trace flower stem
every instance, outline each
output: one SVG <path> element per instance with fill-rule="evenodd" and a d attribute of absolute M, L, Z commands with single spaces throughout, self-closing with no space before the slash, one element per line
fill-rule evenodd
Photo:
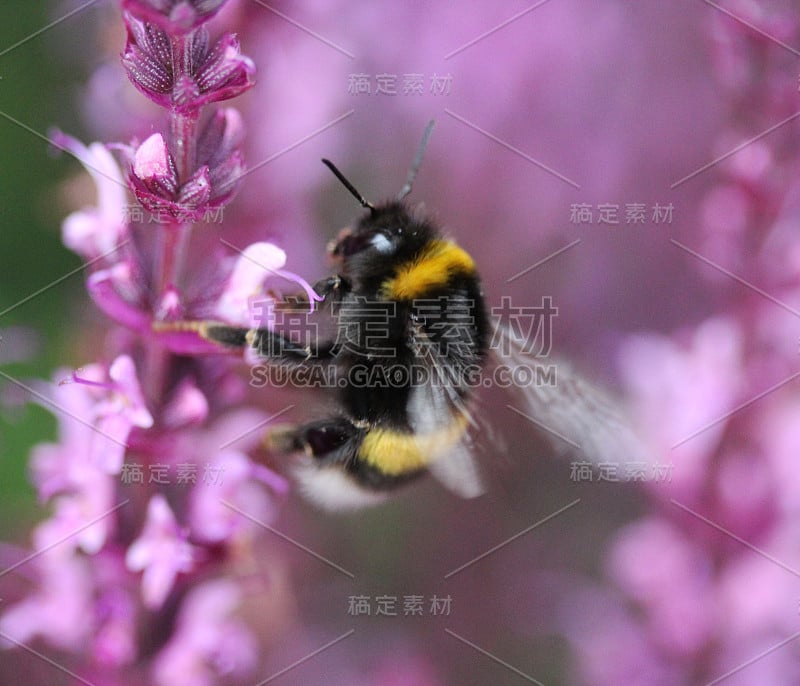
<path fill-rule="evenodd" d="M 154 304 L 155 318 L 164 320 L 163 312 L 158 311 L 164 297 L 170 289 L 174 288 L 180 291 L 181 274 L 188 241 L 191 231 L 192 225 L 187 223 L 181 224 L 170 223 L 161 226 L 159 236 L 159 244 L 156 257 L 158 261 L 156 272 L 157 278 L 156 282 L 158 296 Z"/>
<path fill-rule="evenodd" d="M 195 170 L 196 164 L 196 150 L 197 128 L 199 112 L 193 112 L 189 114 L 181 114 L 173 111 L 170 115 L 170 122 L 173 151 L 175 159 L 180 183 L 184 183 L 192 174 Z"/>
<path fill-rule="evenodd" d="M 156 252 L 157 267 L 156 272 L 157 295 L 152 305 L 154 320 L 165 321 L 168 317 L 169 311 L 164 305 L 169 291 L 174 289 L 180 294 L 181 273 L 192 224 L 167 224 L 160 227 L 158 248 Z M 157 342 L 150 341 L 147 352 L 147 391 L 151 400 L 163 398 L 171 354 Z"/>
<path fill-rule="evenodd" d="M 180 112 L 173 108 L 170 113 L 170 125 L 173 149 L 180 183 L 184 183 L 196 169 L 196 145 L 199 110 L 193 108 L 187 111 Z M 172 36 L 173 60 L 173 71 L 175 83 L 190 83 L 192 79 L 192 48 L 194 41 L 195 31 L 185 34 L 179 33 Z"/>

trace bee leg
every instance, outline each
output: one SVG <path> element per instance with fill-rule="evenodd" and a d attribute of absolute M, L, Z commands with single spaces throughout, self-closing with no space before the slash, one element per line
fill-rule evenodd
<path fill-rule="evenodd" d="M 351 287 L 349 282 L 343 277 L 339 275 L 333 275 L 320 280 L 313 285 L 313 289 L 322 299 L 321 304 L 337 303 L 343 294 L 349 291 Z M 269 293 L 275 300 L 274 309 L 279 312 L 298 313 L 308 312 L 310 305 L 308 295 L 305 291 L 279 297 L 274 293 Z"/>
<path fill-rule="evenodd" d="M 217 323 L 206 322 L 199 329 L 200 335 L 206 339 L 226 347 L 240 349 L 249 347 L 254 349 L 259 356 L 267 361 L 291 364 L 318 363 L 331 360 L 338 353 L 338 347 L 334 341 L 311 341 L 305 345 L 295 342 L 275 331 L 266 328 L 254 329 L 235 327 Z"/>
<path fill-rule="evenodd" d="M 337 274 L 333 275 L 320 280 L 314 284 L 314 289 L 325 301 L 333 295 L 338 296 L 351 290 L 351 284 L 343 277 Z"/>
<path fill-rule="evenodd" d="M 332 417 L 297 426 L 284 425 L 275 427 L 269 430 L 265 438 L 265 447 L 270 451 L 282 453 L 302 452 L 318 461 L 327 464 L 349 462 L 355 455 L 364 435 L 365 430 L 356 426 L 349 420 L 343 417 Z"/>
<path fill-rule="evenodd" d="M 311 341 L 306 344 L 301 344 L 276 331 L 266 328 L 249 328 L 232 326 L 216 321 L 174 321 L 172 322 L 154 322 L 153 329 L 158 332 L 191 332 L 209 341 L 231 349 L 253 348 L 259 356 L 270 362 L 298 365 L 328 361 L 335 357 L 339 349 L 334 341 Z M 324 301 L 336 305 L 342 294 L 348 292 L 352 286 L 347 280 L 337 274 L 317 282 L 313 288 L 322 295 Z M 297 295 L 297 300 L 279 301 L 275 305 L 278 311 L 291 312 L 300 310 L 298 303 L 305 295 Z M 306 307 L 308 303 L 307 297 L 305 301 Z"/>
<path fill-rule="evenodd" d="M 278 424 L 268 429 L 262 440 L 262 444 L 265 449 L 271 453 L 286 454 L 302 450 L 301 444 L 298 440 L 298 426 L 293 424 Z"/>

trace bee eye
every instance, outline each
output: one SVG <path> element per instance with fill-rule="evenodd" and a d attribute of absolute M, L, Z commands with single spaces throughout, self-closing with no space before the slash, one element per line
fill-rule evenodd
<path fill-rule="evenodd" d="M 334 254 L 348 257 L 369 248 L 373 248 L 382 254 L 386 254 L 391 253 L 394 249 L 394 243 L 384 229 L 371 232 L 347 235 L 339 242 L 334 250 Z"/>
<path fill-rule="evenodd" d="M 391 253 L 394 249 L 394 243 L 384 232 L 379 232 L 374 235 L 370 241 L 370 244 L 379 252 L 383 254 Z"/>

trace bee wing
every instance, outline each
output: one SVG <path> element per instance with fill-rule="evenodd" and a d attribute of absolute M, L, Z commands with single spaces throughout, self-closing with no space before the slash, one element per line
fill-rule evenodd
<path fill-rule="evenodd" d="M 467 438 L 431 462 L 429 469 L 430 473 L 443 485 L 452 492 L 464 498 L 474 498 L 483 494 L 486 490 L 485 482 L 477 464 L 470 440 Z"/>
<path fill-rule="evenodd" d="M 573 454 L 578 452 L 594 463 L 611 462 L 619 464 L 648 461 L 643 445 L 636 435 L 621 406 L 599 387 L 583 377 L 562 359 L 538 358 L 526 353 L 527 342 L 514 335 L 510 329 L 499 324 L 494 327 L 499 348 L 493 351 L 493 367 L 506 366 L 509 378 L 531 380 L 523 385 L 512 385 L 512 402 L 507 407 L 537 426 L 558 451 Z"/>
<path fill-rule="evenodd" d="M 460 389 L 463 382 L 463 370 L 458 359 L 451 356 L 447 357 L 434 345 L 423 331 L 418 330 L 411 336 L 418 362 L 423 365 L 422 381 L 413 386 L 407 408 L 409 423 L 414 431 L 423 435 L 446 434 L 450 426 L 455 436 L 443 439 L 441 449 L 435 450 L 428 468 L 431 474 L 449 490 L 462 497 L 473 498 L 485 492 L 485 485 L 475 457 L 469 429 L 476 425 L 469 406 Z"/>

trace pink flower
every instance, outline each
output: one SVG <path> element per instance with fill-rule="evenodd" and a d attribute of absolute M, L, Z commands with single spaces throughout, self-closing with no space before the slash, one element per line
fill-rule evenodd
<path fill-rule="evenodd" d="M 798 420 L 800 409 L 800 401 L 795 397 L 767 408 L 759 427 L 759 442 L 764 448 L 764 454 L 775 484 L 774 503 L 782 514 L 794 519 L 800 512 L 800 481 L 797 477 L 798 471 L 798 455 L 800 455 L 800 424 Z"/>
<path fill-rule="evenodd" d="M 685 683 L 682 666 L 665 658 L 649 640 L 649 636 L 639 623 L 634 614 L 626 610 L 623 598 L 599 589 L 585 589 L 577 588 L 569 594 L 568 602 L 561 612 L 561 621 L 570 640 L 577 649 L 577 668 L 581 678 L 571 680 L 586 686 L 606 686 L 613 684 L 623 686 L 672 686 Z"/>
<path fill-rule="evenodd" d="M 196 383 L 191 379 L 185 379 L 177 388 L 164 410 L 163 420 L 167 426 L 176 428 L 202 424 L 209 415 L 209 405 L 208 400 L 203 392 L 197 388 Z"/>
<path fill-rule="evenodd" d="M 241 677 L 253 670 L 257 660 L 257 647 L 254 637 L 244 624 L 231 616 L 242 601 L 242 593 L 233 582 L 225 580 L 213 580 L 198 586 L 189 593 L 183 603 L 175 631 L 170 640 L 157 657 L 154 664 L 153 675 L 156 684 L 160 686 L 212 686 L 217 683 L 217 677 L 230 674 Z"/>
<path fill-rule="evenodd" d="M 87 562 L 67 548 L 54 548 L 38 556 L 35 561 L 38 572 L 37 589 L 27 598 L 5 610 L 0 618 L 0 631 L 21 643 L 26 643 L 37 637 L 45 639 L 52 645 L 66 650 L 79 651 L 93 631 L 93 616 L 92 585 Z M 0 644 L 4 643 L 0 637 Z"/>
<path fill-rule="evenodd" d="M 82 385 L 55 385 L 46 389 L 61 411 L 57 415 L 59 432 L 58 443 L 43 443 L 35 446 L 31 460 L 31 473 L 40 498 L 46 501 L 57 493 L 72 489 L 82 483 L 84 469 L 97 469 L 88 456 L 93 452 L 92 446 L 97 434 L 93 427 L 93 410 L 95 399 L 90 388 Z M 62 370 L 57 374 L 63 377 L 67 372 Z"/>
<path fill-rule="evenodd" d="M 121 417 L 132 426 L 144 428 L 150 428 L 153 424 L 153 418 L 146 406 L 134 363 L 131 357 L 127 355 L 121 355 L 113 361 L 109 369 L 108 375 L 112 383 L 111 392 L 96 408 L 98 415 L 113 415 Z"/>
<path fill-rule="evenodd" d="M 142 586 L 142 595 L 145 605 L 151 609 L 159 609 L 171 590 L 179 573 L 186 573 L 192 570 L 195 556 L 194 549 L 188 542 L 185 532 L 179 527 L 172 511 L 163 495 L 157 494 L 151 498 L 148 508 L 144 528 L 140 536 L 128 548 L 125 559 L 127 568 L 132 571 L 143 571 Z"/>
<path fill-rule="evenodd" d="M 217 318 L 229 323 L 242 326 L 268 326 L 272 324 L 272 297 L 265 294 L 264 282 L 275 277 L 295 283 L 306 292 L 312 307 L 320 298 L 303 278 L 283 268 L 286 260 L 285 252 L 270 243 L 260 242 L 248 246 L 239 257 L 221 260 L 221 274 L 228 273 L 215 292 L 200 292 L 191 300 L 175 288 L 169 288 L 157 307 L 160 321 L 174 321 L 178 319 L 198 319 Z M 163 345 L 175 352 L 185 354 L 219 353 L 219 346 L 201 339 L 195 332 L 153 330 L 154 315 L 138 269 L 131 260 L 125 259 L 110 267 L 93 273 L 87 281 L 88 291 L 99 308 L 107 315 L 124 326 L 147 336 L 157 336 Z"/>
<path fill-rule="evenodd" d="M 153 419 L 144 401 L 133 360 L 128 355 L 121 355 L 112 363 L 107 372 L 99 365 L 90 365 L 74 373 L 69 385 L 84 386 L 94 401 L 91 408 L 92 422 L 99 437 L 94 442 L 99 446 L 94 449 L 91 458 L 93 464 L 102 468 L 109 474 L 116 474 L 120 471 L 129 434 L 134 427 L 146 429 L 152 427 Z"/>
<path fill-rule="evenodd" d="M 64 220 L 62 227 L 64 244 L 87 260 L 109 253 L 127 237 L 128 232 L 126 187 L 120 168 L 108 148 L 100 143 L 92 143 L 87 147 L 77 140 L 56 130 L 51 136 L 55 144 L 66 150 L 78 159 L 91 176 L 95 184 L 97 192 L 97 205 L 73 213 Z"/>
<path fill-rule="evenodd" d="M 33 479 L 42 500 L 50 500 L 55 496 L 53 516 L 38 527 L 36 532 L 37 548 L 41 549 L 75 532 L 79 532 L 70 539 L 71 545 L 79 547 L 89 553 L 97 552 L 105 543 L 114 528 L 114 517 L 105 515 L 114 507 L 113 494 L 114 487 L 113 478 L 103 466 L 93 459 L 98 457 L 103 463 L 107 462 L 106 452 L 113 453 L 115 461 L 124 447 L 117 445 L 91 428 L 91 413 L 86 413 L 82 422 L 81 415 L 73 412 L 89 409 L 74 402 L 83 398 L 72 398 L 71 415 L 59 414 L 62 442 L 52 444 L 40 444 L 34 448 L 31 460 Z M 62 393 L 61 395 L 82 395 Z"/>
<path fill-rule="evenodd" d="M 58 443 L 39 444 L 34 450 L 31 461 L 31 471 L 41 499 L 48 500 L 55 497 L 53 516 L 38 527 L 36 534 L 37 547 L 41 549 L 73 532 L 79 532 L 70 539 L 73 545 L 93 555 L 104 546 L 115 526 L 115 517 L 108 514 L 117 504 L 114 499 L 114 476 L 120 471 L 129 435 L 133 427 L 148 428 L 154 422 L 144 403 L 132 359 L 123 355 L 116 359 L 107 372 L 99 365 L 89 365 L 71 378 L 73 382 L 45 389 L 58 413 L 60 432 Z"/>
<path fill-rule="evenodd" d="M 759 542 L 759 547 L 782 564 L 776 563 L 751 551 L 745 552 L 729 560 L 720 570 L 716 587 L 720 613 L 725 619 L 724 631 L 727 641 L 734 645 L 754 637 L 775 634 L 787 635 L 795 631 L 800 597 L 800 580 L 790 569 L 796 570 L 800 569 L 800 557 L 796 545 L 799 530 L 793 522 L 781 524 Z"/>
<path fill-rule="evenodd" d="M 136 266 L 127 258 L 108 268 L 97 271 L 90 276 L 87 282 L 87 289 L 92 299 L 101 311 L 117 323 L 134 330 L 149 330 L 151 314 L 145 310 L 146 289 Z"/>
<path fill-rule="evenodd" d="M 212 473 L 219 474 L 218 483 L 198 483 L 193 490 L 190 511 L 190 520 L 193 536 L 198 540 L 208 543 L 231 542 L 235 539 L 252 535 L 259 527 L 248 517 L 267 523 L 273 521 L 276 514 L 273 499 L 268 496 L 260 482 L 271 487 L 274 492 L 285 494 L 289 488 L 287 482 L 269 469 L 255 464 L 243 453 L 232 450 L 223 450 L 207 464 Z M 245 512 L 249 517 L 242 516 L 241 512 Z"/>
<path fill-rule="evenodd" d="M 682 345 L 655 334 L 632 336 L 620 350 L 621 374 L 630 392 L 633 410 L 641 433 L 658 460 L 676 464 L 671 485 L 675 493 L 693 494 L 702 482 L 707 463 L 726 425 L 725 420 L 717 421 L 736 406 L 743 383 L 741 364 L 741 334 L 735 321 L 727 317 L 708 320 L 691 333 L 688 342 Z"/>
<path fill-rule="evenodd" d="M 156 182 L 165 177 L 175 177 L 177 173 L 167 151 L 163 136 L 159 133 L 154 133 L 141 144 L 135 151 L 133 162 L 133 174 L 143 181 L 152 181 Z"/>
<path fill-rule="evenodd" d="M 307 294 L 311 308 L 321 299 L 307 282 L 297 275 L 282 269 L 286 261 L 286 253 L 270 243 L 260 242 L 248 246 L 237 260 L 216 307 L 216 316 L 229 323 L 244 326 L 264 327 L 272 325 L 271 299 L 264 296 L 263 284 L 270 276 L 278 276 L 300 285 Z"/>
<path fill-rule="evenodd" d="M 175 447 L 175 455 L 188 455 L 198 463 L 205 464 L 210 478 L 199 480 L 192 490 L 188 513 L 190 527 L 193 540 L 214 544 L 244 540 L 259 531 L 260 527 L 238 510 L 261 522 L 269 523 L 274 519 L 276 506 L 273 494 L 284 495 L 288 489 L 287 481 L 265 466 L 254 463 L 246 454 L 260 444 L 265 428 L 265 416 L 263 412 L 243 409 L 220 416 L 211 427 L 184 434 L 183 440 Z"/>
<path fill-rule="evenodd" d="M 70 475 L 73 480 L 69 490 L 57 496 L 53 501 L 53 515 L 37 526 L 34 532 L 35 547 L 39 550 L 43 550 L 56 543 L 73 548 L 79 548 L 88 554 L 95 554 L 104 546 L 116 528 L 116 517 L 112 510 L 117 504 L 114 500 L 115 480 L 103 470 L 84 461 L 70 467 Z"/>
<path fill-rule="evenodd" d="M 621 589 L 638 602 L 644 611 L 655 641 L 661 649 L 680 656 L 688 656 L 699 653 L 711 637 L 717 620 L 712 581 L 712 563 L 707 554 L 685 537 L 674 527 L 662 519 L 651 518 L 628 526 L 619 533 L 611 551 L 609 564 L 612 575 Z"/>
<path fill-rule="evenodd" d="M 223 210 L 235 194 L 244 172 L 242 118 L 233 108 L 202 112 L 207 105 L 235 97 L 253 86 L 254 63 L 241 53 L 237 38 L 228 32 L 212 43 L 203 24 L 219 11 L 224 0 L 123 0 L 128 38 L 121 60 L 134 89 L 119 98 L 108 71 L 96 82 L 88 108 L 96 121 L 103 118 L 100 102 L 122 101 L 125 114 L 115 119 L 131 122 L 128 112 L 146 112 L 126 99 L 137 90 L 167 110 L 163 128 L 138 120 L 136 130 L 115 129 L 120 139 L 143 141 L 130 146 L 116 145 L 126 164 L 122 172 L 106 146 L 84 144 L 56 132 L 54 144 L 76 156 L 91 174 L 97 187 L 97 205 L 74 213 L 63 223 L 64 242 L 87 260 L 87 290 L 113 327 L 84 341 L 101 347 L 100 358 L 114 360 L 73 371 L 60 385 L 32 389 L 46 407 L 58 410 L 59 440 L 35 447 L 31 461 L 32 481 L 52 512 L 32 533 L 41 576 L 31 594 L 0 613 L 0 630 L 20 643 L 40 637 L 52 646 L 76 652 L 69 666 L 97 683 L 139 683 L 150 672 L 158 684 L 216 685 L 228 675 L 241 676 L 255 664 L 257 654 L 254 636 L 232 615 L 240 601 L 237 545 L 253 532 L 253 523 L 220 503 L 221 499 L 255 517 L 270 520 L 276 512 L 274 493 L 285 493 L 288 483 L 268 469 L 252 463 L 246 453 L 257 443 L 264 413 L 244 410 L 223 415 L 230 405 L 246 403 L 245 384 L 222 357 L 198 359 L 199 354 L 219 351 L 216 345 L 200 340 L 174 340 L 153 323 L 206 319 L 218 312 L 240 322 L 248 316 L 248 296 L 256 296 L 270 274 L 309 284 L 282 270 L 286 255 L 270 243 L 258 245 L 269 266 L 254 279 L 219 243 Z M 173 470 L 186 466 L 219 473 L 219 479 L 193 486 Z M 218 574 L 231 574 L 231 581 L 201 583 Z M 153 479 L 136 491 L 148 466 Z M 2 346 L 2 361 L 13 359 L 15 351 Z M 126 208 L 128 188 L 139 202 Z"/>
<path fill-rule="evenodd" d="M 92 568 L 95 581 L 95 608 L 96 628 L 92 644 L 92 653 L 99 664 L 113 669 L 132 664 L 138 656 L 137 637 L 137 609 L 136 594 L 131 582 L 133 577 L 125 568 L 123 559 L 118 548 L 109 548 L 92 558 Z"/>

